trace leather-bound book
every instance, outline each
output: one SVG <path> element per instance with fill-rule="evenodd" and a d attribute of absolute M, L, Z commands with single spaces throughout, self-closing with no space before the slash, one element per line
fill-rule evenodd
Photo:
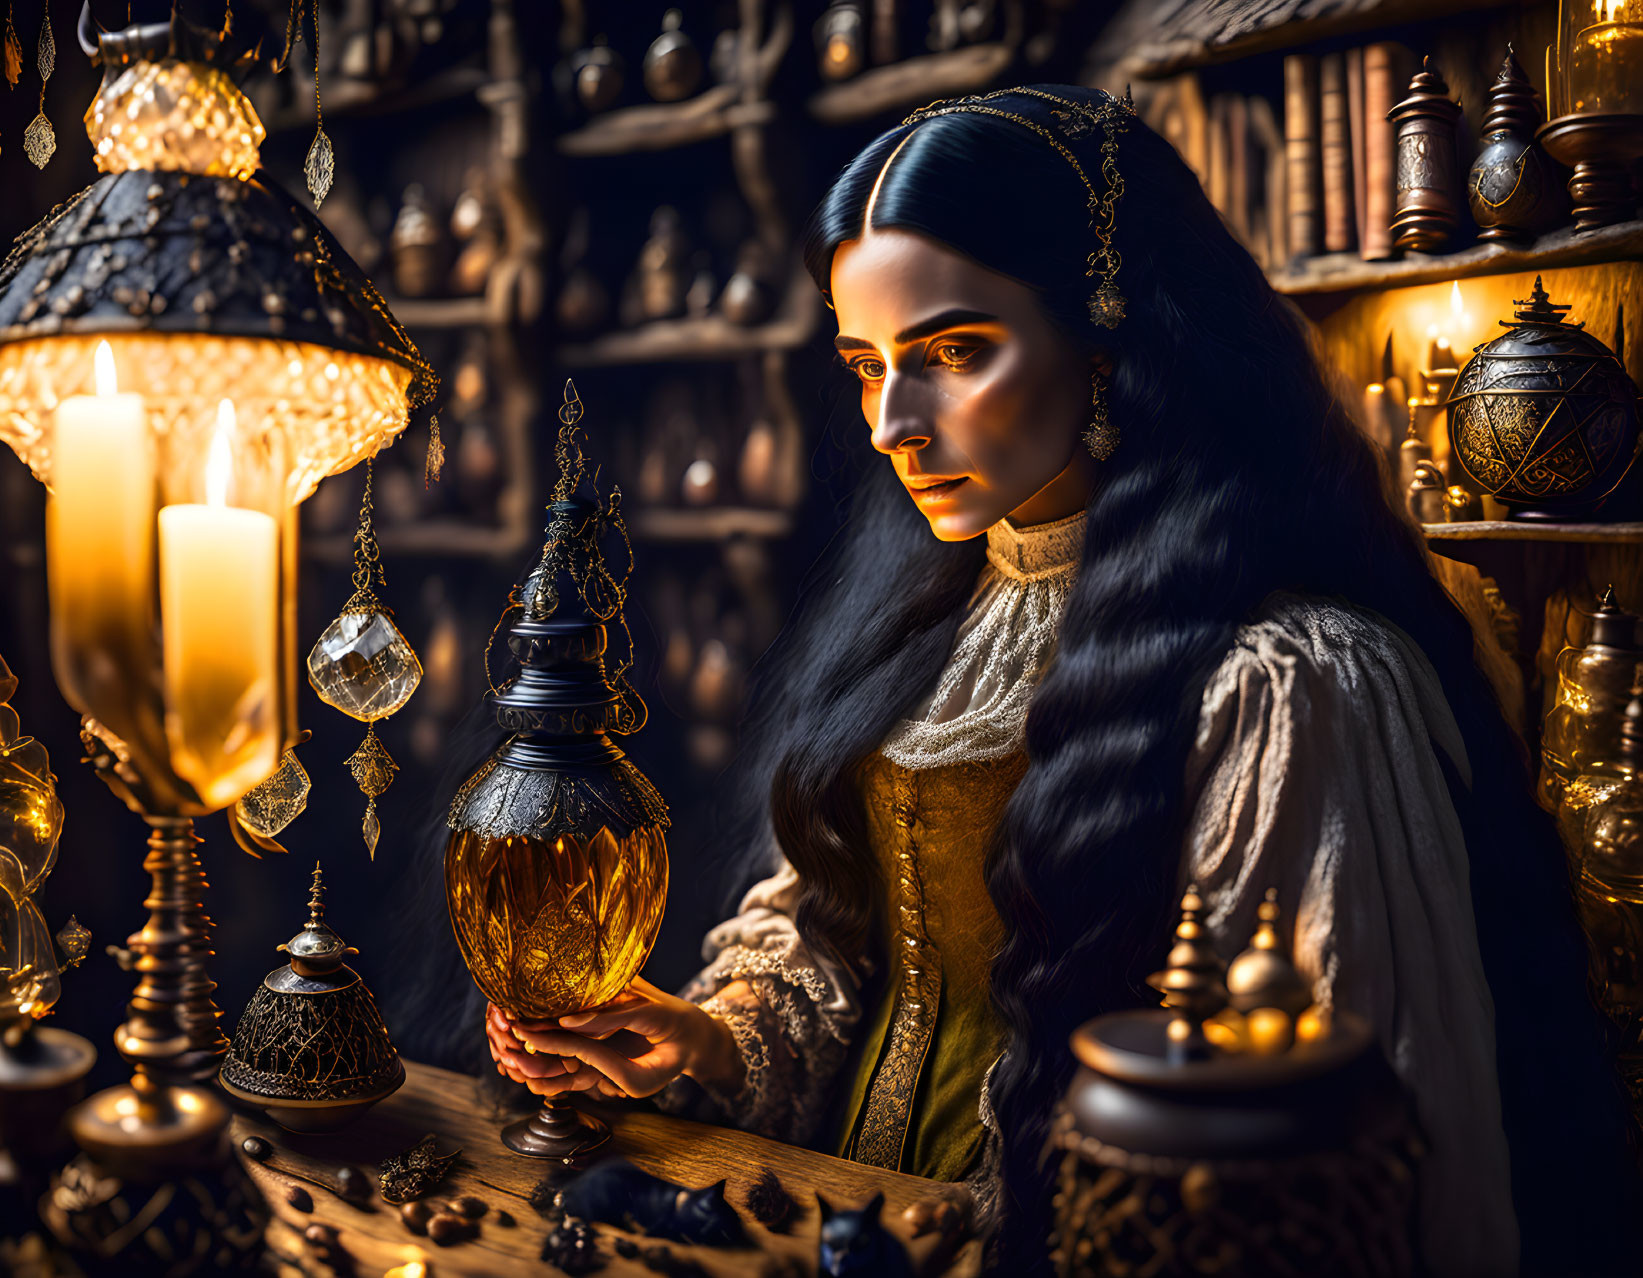
<path fill-rule="evenodd" d="M 1332 53 L 1320 58 L 1319 72 L 1320 125 L 1324 222 L 1324 248 L 1330 253 L 1345 252 L 1355 247 L 1355 216 L 1352 191 L 1352 169 L 1345 62 L 1343 53 Z"/>
<path fill-rule="evenodd" d="M 1247 248 L 1251 245 L 1251 160 L 1248 134 L 1247 101 L 1242 94 L 1229 94 L 1227 103 L 1225 121 L 1228 144 L 1228 184 L 1229 222 Z"/>
<path fill-rule="evenodd" d="M 1364 79 L 1364 129 L 1363 140 L 1365 185 L 1363 221 L 1360 225 L 1359 250 L 1363 260 L 1381 260 L 1397 256 L 1390 227 L 1396 208 L 1395 128 L 1386 117 L 1401 99 L 1407 83 L 1405 50 L 1398 44 L 1383 42 L 1367 46 L 1363 53 Z"/>
<path fill-rule="evenodd" d="M 1289 258 L 1293 261 L 1317 255 L 1324 249 L 1319 107 L 1319 66 L 1317 57 L 1307 54 L 1291 54 L 1284 59 L 1285 114 L 1284 121 L 1287 178 L 1286 189 Z"/>
<path fill-rule="evenodd" d="M 1355 48 L 1344 53 L 1349 141 L 1352 171 L 1352 202 L 1355 233 L 1361 242 L 1365 220 L 1365 150 L 1364 145 L 1365 123 L 1363 66 L 1363 48 Z"/>

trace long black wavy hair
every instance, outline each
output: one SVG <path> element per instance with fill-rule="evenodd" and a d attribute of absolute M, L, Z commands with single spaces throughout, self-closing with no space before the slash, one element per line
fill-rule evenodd
<path fill-rule="evenodd" d="M 1372 608 L 1411 635 L 1437 670 L 1467 744 L 1473 781 L 1450 785 L 1470 853 L 1477 931 L 1495 1005 L 1500 1078 L 1526 1269 L 1603 1273 L 1620 1266 L 1622 1223 L 1636 1218 L 1625 1113 L 1597 1014 L 1584 990 L 1586 955 L 1556 834 L 1531 797 L 1525 758 L 1475 660 L 1471 628 L 1430 573 L 1418 532 L 1389 505 L 1383 467 L 1332 389 L 1307 324 L 1230 235 L 1180 156 L 1137 119 L 1126 127 L 1117 156 L 1127 189 L 1116 211 L 1126 318 L 1115 330 L 1095 329 L 1088 316 L 1086 193 L 1068 161 L 1027 128 L 991 115 L 959 113 L 885 131 L 842 171 L 810 221 L 806 264 L 825 294 L 835 248 L 861 234 L 870 192 L 899 145 L 873 208 L 873 226 L 914 230 L 1034 289 L 1048 313 L 1085 347 L 1111 352 L 1110 415 L 1123 437 L 1090 502 L 1083 560 L 1060 627 L 1057 656 L 1035 690 L 1025 730 L 1030 764 L 1010 802 L 984 872 L 1008 938 L 992 967 L 991 994 L 1010 1037 L 991 1092 L 1004 1138 L 1004 1215 L 998 1250 L 1011 1274 L 1043 1267 L 1051 1169 L 1044 1156 L 1050 1112 L 1071 1078 L 1070 1031 L 1099 1012 L 1154 1002 L 1142 979 L 1163 957 L 1184 841 L 1183 771 L 1206 680 L 1265 596 L 1282 588 Z M 763 663 L 743 761 L 744 827 L 766 826 L 803 879 L 797 922 L 810 943 L 842 956 L 882 954 L 884 907 L 868 844 L 855 769 L 934 680 L 948 654 L 984 554 L 983 540 L 939 542 L 861 432 L 865 471 L 846 522 L 789 626 Z M 988 104 L 1057 129 L 1046 101 L 1016 93 Z M 1072 144 L 1095 181 L 1099 135 Z M 1097 102 L 1091 90 L 1045 86 L 1061 96 Z"/>

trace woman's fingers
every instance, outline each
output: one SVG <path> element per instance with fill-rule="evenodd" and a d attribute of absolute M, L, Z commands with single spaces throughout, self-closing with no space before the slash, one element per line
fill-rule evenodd
<path fill-rule="evenodd" d="M 623 1051 L 621 1047 L 629 1047 L 642 1054 L 648 1051 L 649 1044 L 639 1036 L 617 1043 L 609 1040 L 589 1039 L 579 1033 L 567 1031 L 530 1032 L 529 1039 L 539 1050 L 578 1059 L 599 1072 L 630 1096 L 644 1096 L 652 1094 L 668 1081 L 672 1075 L 659 1076 L 662 1072 L 655 1069 L 647 1069 Z"/>
<path fill-rule="evenodd" d="M 488 1028 L 487 1037 L 493 1058 L 499 1067 L 525 1078 L 539 1078 L 574 1073 L 580 1066 L 580 1062 L 566 1061 L 563 1057 L 523 1052 L 511 1036 L 503 1036 Z"/>

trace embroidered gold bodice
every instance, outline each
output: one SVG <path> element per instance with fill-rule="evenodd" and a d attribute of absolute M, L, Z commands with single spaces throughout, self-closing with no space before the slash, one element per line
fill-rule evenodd
<path fill-rule="evenodd" d="M 914 770 L 877 753 L 865 762 L 860 773 L 870 841 L 880 870 L 887 907 L 887 976 L 876 1014 L 863 1035 L 839 1143 L 842 1156 L 949 1182 L 965 1178 L 979 1157 L 985 1137 L 979 1113 L 984 1075 L 1002 1048 L 1002 1030 L 989 998 L 989 968 L 1004 933 L 984 883 L 984 863 L 989 843 L 1007 802 L 1027 765 L 1024 751 L 996 758 Z"/>

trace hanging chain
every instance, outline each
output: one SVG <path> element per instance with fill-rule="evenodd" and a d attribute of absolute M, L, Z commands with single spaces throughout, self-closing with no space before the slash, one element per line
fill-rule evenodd
<path fill-rule="evenodd" d="M 354 565 L 352 580 L 355 592 L 343 611 L 364 611 L 368 607 L 382 608 L 381 600 L 376 596 L 374 586 L 386 589 L 385 576 L 374 528 L 373 484 L 374 470 L 374 456 L 366 462 L 364 488 L 357 527 L 354 537 Z"/>

